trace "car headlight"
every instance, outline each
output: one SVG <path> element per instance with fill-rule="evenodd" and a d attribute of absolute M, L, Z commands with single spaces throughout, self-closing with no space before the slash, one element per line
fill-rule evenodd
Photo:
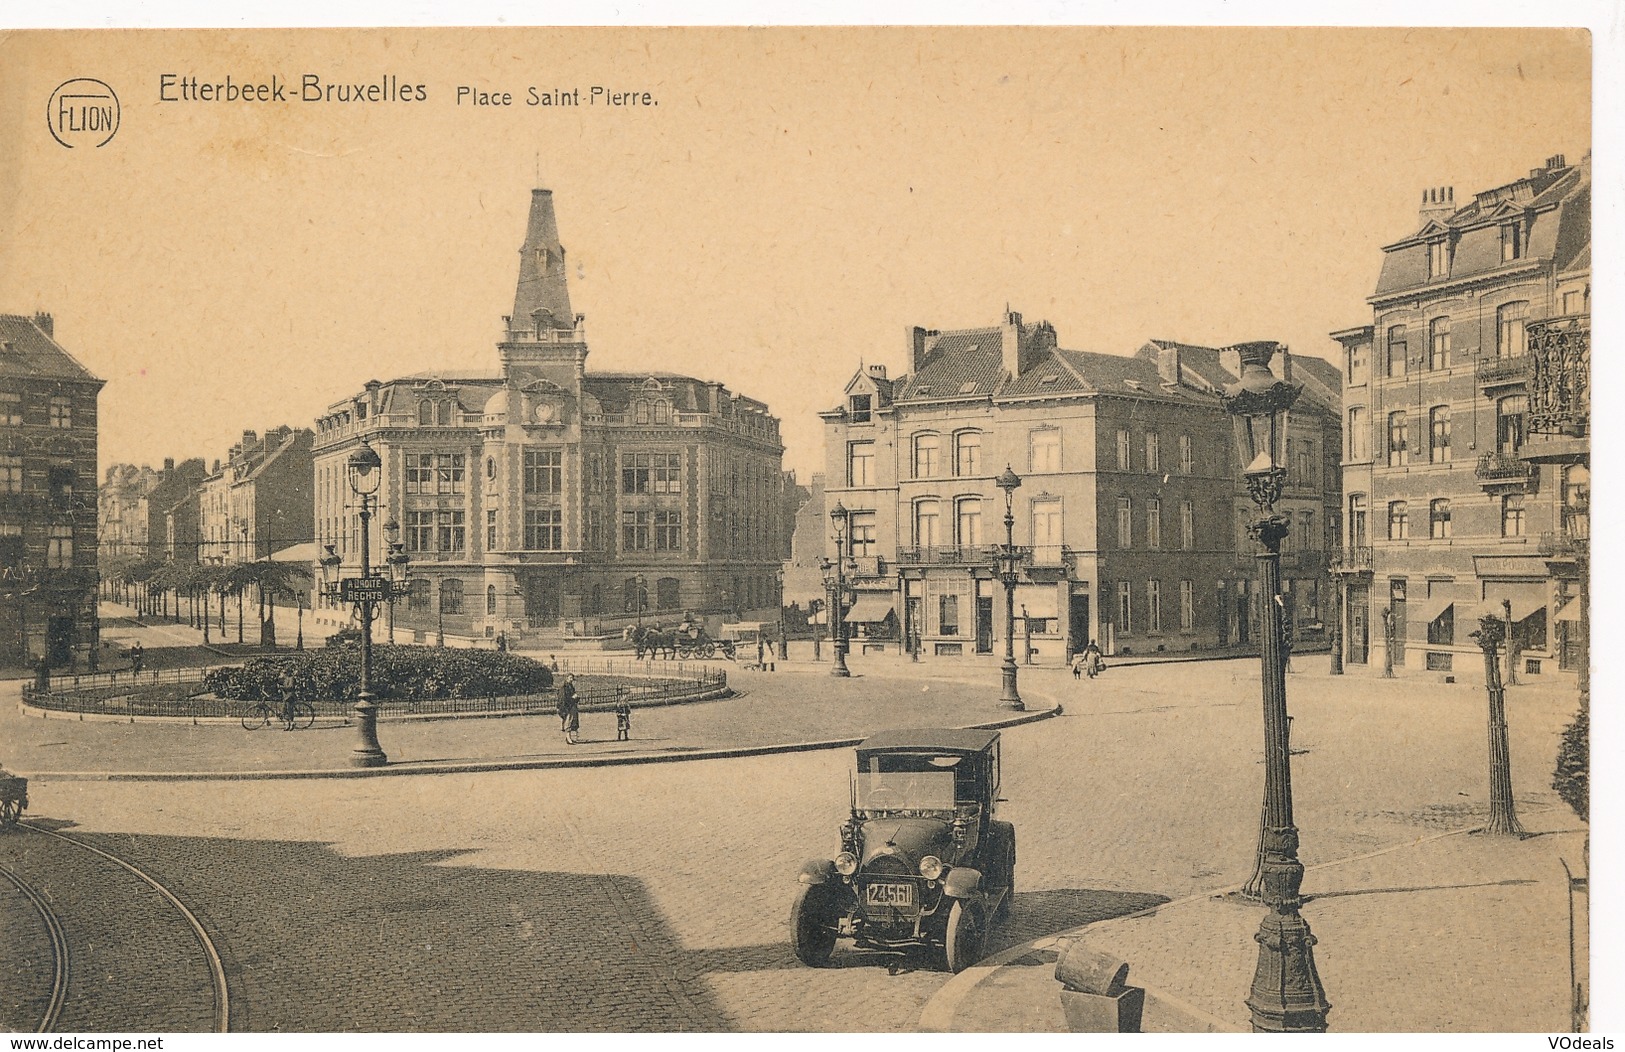
<path fill-rule="evenodd" d="M 859 863 L 855 855 L 849 852 L 843 851 L 835 858 L 834 863 L 836 869 L 842 876 L 851 876 L 857 871 Z"/>
<path fill-rule="evenodd" d="M 941 874 L 944 868 L 940 859 L 935 856 L 927 855 L 920 860 L 919 867 L 920 875 L 929 880 L 936 880 Z"/>

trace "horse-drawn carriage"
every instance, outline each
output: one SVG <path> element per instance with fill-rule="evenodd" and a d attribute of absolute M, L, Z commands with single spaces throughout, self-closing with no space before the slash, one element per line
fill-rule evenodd
<path fill-rule="evenodd" d="M 729 660 L 736 659 L 737 647 L 734 641 L 711 637 L 702 622 L 685 621 L 670 629 L 661 628 L 658 624 L 632 629 L 629 636 L 638 658 L 662 656 L 673 659 L 689 659 L 722 657 Z"/>
<path fill-rule="evenodd" d="M 22 812 L 28 807 L 27 786 L 27 779 L 20 776 L 11 775 L 0 768 L 0 828 L 14 826 L 19 822 Z"/>

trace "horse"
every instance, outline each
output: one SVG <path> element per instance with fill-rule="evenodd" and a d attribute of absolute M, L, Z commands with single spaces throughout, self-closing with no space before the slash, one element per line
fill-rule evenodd
<path fill-rule="evenodd" d="M 646 653 L 651 658 L 659 656 L 659 651 L 664 651 L 669 659 L 676 659 L 678 639 L 675 631 L 662 631 L 657 624 L 632 630 L 631 639 L 634 646 L 637 659 L 642 660 Z"/>

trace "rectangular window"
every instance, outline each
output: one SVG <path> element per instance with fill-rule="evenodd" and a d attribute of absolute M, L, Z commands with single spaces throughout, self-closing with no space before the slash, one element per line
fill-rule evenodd
<path fill-rule="evenodd" d="M 71 402 L 69 398 L 57 396 L 49 399 L 49 426 L 58 429 L 67 429 L 73 426 Z"/>
<path fill-rule="evenodd" d="M 938 501 L 921 501 L 915 504 L 915 544 L 920 547 L 931 548 L 940 545 L 940 511 Z"/>
<path fill-rule="evenodd" d="M 1059 500 L 1042 500 L 1033 502 L 1031 506 L 1032 520 L 1032 539 L 1035 547 L 1045 547 L 1058 548 L 1063 542 L 1063 532 L 1062 505 Z"/>
<path fill-rule="evenodd" d="M 1118 582 L 1118 607 L 1117 628 L 1120 635 L 1126 636 L 1132 634 L 1132 608 L 1131 597 L 1132 589 L 1129 581 Z"/>
<path fill-rule="evenodd" d="M 600 509 L 593 508 L 586 511 L 587 550 L 603 551 L 605 546 L 604 516 Z"/>
<path fill-rule="evenodd" d="M 1148 430 L 1145 435 L 1145 470 L 1150 473 L 1160 473 L 1160 436 L 1158 432 Z"/>
<path fill-rule="evenodd" d="M 1117 539 L 1119 548 L 1127 549 L 1132 547 L 1132 507 L 1131 498 L 1125 496 L 1117 498 Z"/>
<path fill-rule="evenodd" d="M 523 491 L 527 494 L 559 494 L 562 489 L 562 452 L 557 450 L 527 450 L 523 456 Z"/>
<path fill-rule="evenodd" d="M 1525 514 L 1524 499 L 1521 494 L 1502 496 L 1502 527 L 1501 532 L 1503 537 L 1521 537 L 1525 535 Z"/>
<path fill-rule="evenodd" d="M 938 473 L 941 436 L 934 434 L 917 435 L 913 441 L 914 453 L 913 474 L 915 478 L 935 478 Z"/>
<path fill-rule="evenodd" d="M 1194 550 L 1194 506 L 1192 501 L 1182 501 L 1180 509 L 1180 527 L 1181 549 L 1186 550 Z"/>
<path fill-rule="evenodd" d="M 850 418 L 853 423 L 870 423 L 872 413 L 872 394 L 855 394 L 850 396 L 849 400 Z"/>
<path fill-rule="evenodd" d="M 1347 353 L 1347 366 L 1348 384 L 1353 385 L 1362 385 L 1368 383 L 1369 345 L 1363 342 L 1359 342 L 1349 347 Z"/>
<path fill-rule="evenodd" d="M 1121 471 L 1131 470 L 1131 436 L 1128 429 L 1118 429 L 1116 435 L 1117 469 Z"/>
<path fill-rule="evenodd" d="M 874 469 L 875 443 L 870 441 L 848 443 L 848 485 L 854 487 L 874 485 Z"/>
<path fill-rule="evenodd" d="M 23 469 L 21 456 L 0 456 L 0 492 L 9 493 L 21 493 L 23 488 Z"/>
<path fill-rule="evenodd" d="M 657 510 L 654 514 L 655 547 L 656 551 L 680 551 L 682 547 L 681 526 L 681 513 L 677 511 Z"/>
<path fill-rule="evenodd" d="M 1180 626 L 1182 631 L 1191 631 L 1194 627 L 1194 583 L 1189 580 L 1181 580 L 1180 585 Z"/>
<path fill-rule="evenodd" d="M 1397 540 L 1405 540 L 1409 538 L 1408 523 L 1408 503 L 1404 501 L 1396 501 L 1390 503 L 1388 507 L 1388 539 L 1392 541 Z"/>
<path fill-rule="evenodd" d="M 1450 408 L 1446 406 L 1435 406 L 1429 412 L 1430 434 L 1430 463 L 1446 463 L 1451 461 L 1451 423 Z"/>
<path fill-rule="evenodd" d="M 958 595 L 944 595 L 939 597 L 939 632 L 943 635 L 954 636 L 959 634 L 958 601 Z"/>
<path fill-rule="evenodd" d="M 1405 326 L 1391 326 L 1388 331 L 1387 354 L 1388 352 L 1387 374 L 1390 378 L 1401 377 L 1406 374 L 1408 349 Z"/>
<path fill-rule="evenodd" d="M 1147 582 L 1147 629 L 1151 632 L 1160 632 L 1162 627 L 1160 603 L 1160 581 L 1153 579 Z"/>
<path fill-rule="evenodd" d="M 462 494 L 465 488 L 466 454 L 446 454 L 436 454 L 436 492 L 442 494 Z"/>
<path fill-rule="evenodd" d="M 590 493 L 602 493 L 605 488 L 605 455 L 599 451 L 589 455 L 587 460 L 588 472 L 588 487 Z"/>
<path fill-rule="evenodd" d="M 1351 462 L 1357 462 L 1369 459 L 1369 446 L 1367 430 L 1365 425 L 1366 411 L 1364 407 L 1351 407 L 1348 412 L 1348 457 Z"/>
<path fill-rule="evenodd" d="M 1031 472 L 1056 472 L 1061 470 L 1061 434 L 1058 429 L 1044 428 L 1030 432 L 1029 467 Z"/>
<path fill-rule="evenodd" d="M 876 533 L 876 513 L 872 511 L 855 511 L 851 513 L 849 529 L 850 534 L 848 552 L 854 559 L 878 555 L 878 543 Z"/>
<path fill-rule="evenodd" d="M 1449 539 L 1452 535 L 1451 502 L 1446 497 L 1430 501 L 1430 538 L 1435 539 Z"/>
<path fill-rule="evenodd" d="M 434 493 L 434 453 L 412 453 L 406 455 L 405 461 L 406 481 L 406 493 Z"/>
<path fill-rule="evenodd" d="M 487 553 L 498 549 L 498 510 L 486 510 L 486 542 L 485 546 Z"/>
<path fill-rule="evenodd" d="M 1501 225 L 1500 232 L 1501 258 L 1503 262 L 1509 262 L 1521 258 L 1522 252 L 1521 233 L 1518 223 Z"/>
<path fill-rule="evenodd" d="M 1451 341 L 1450 318 L 1442 317 L 1429 322 L 1429 358 L 1428 365 L 1430 370 L 1442 370 L 1449 369 Z"/>
<path fill-rule="evenodd" d="M 647 511 L 624 511 L 622 515 L 622 551 L 640 551 L 649 550 L 651 546 L 652 514 Z"/>
<path fill-rule="evenodd" d="M 981 434 L 977 432 L 962 432 L 955 437 L 955 475 L 962 477 L 975 476 L 981 474 Z"/>
<path fill-rule="evenodd" d="M 1298 517 L 1298 545 L 1301 550 L 1311 551 L 1317 550 L 1321 539 L 1316 533 L 1315 524 L 1315 513 L 1311 511 L 1301 511 Z"/>
<path fill-rule="evenodd" d="M 1448 276 L 1450 271 L 1450 256 L 1448 240 L 1435 240 L 1428 244 L 1429 280 L 1439 280 Z"/>
<path fill-rule="evenodd" d="M 524 513 L 525 546 L 527 550 L 554 551 L 562 549 L 562 509 L 550 508 L 526 509 Z"/>
<path fill-rule="evenodd" d="M 1179 439 L 1180 472 L 1188 476 L 1194 472 L 1194 460 L 1191 436 L 1182 434 Z"/>
<path fill-rule="evenodd" d="M 19 425 L 23 424 L 22 397 L 18 392 L 0 392 L 0 425 Z"/>
<path fill-rule="evenodd" d="M 956 502 L 956 543 L 963 547 L 973 547 L 982 544 L 981 529 L 981 501 L 977 499 L 967 499 Z"/>
<path fill-rule="evenodd" d="M 1160 549 L 1162 545 L 1161 530 L 1161 509 L 1160 498 L 1148 498 L 1146 509 L 1147 546 L 1151 549 Z"/>
<path fill-rule="evenodd" d="M 72 525 L 51 525 L 48 530 L 46 564 L 48 568 L 71 568 L 74 564 L 74 553 L 73 530 Z"/>
<path fill-rule="evenodd" d="M 436 513 L 438 550 L 445 552 L 462 552 L 465 548 L 465 513 L 461 510 L 441 510 Z"/>
<path fill-rule="evenodd" d="M 1528 401 L 1527 396 L 1515 395 L 1500 399 L 1497 404 L 1497 448 L 1499 452 L 1510 455 L 1518 452 L 1524 443 L 1525 433 L 1525 417 Z"/>
<path fill-rule="evenodd" d="M 1397 411 L 1389 414 L 1388 455 L 1387 463 L 1389 467 L 1403 466 L 1409 464 L 1408 443 L 1408 419 L 1406 411 Z"/>
<path fill-rule="evenodd" d="M 1518 357 L 1526 352 L 1525 322 L 1527 314 L 1528 304 L 1525 300 L 1505 304 L 1497 308 L 1497 356 L 1503 358 Z"/>
<path fill-rule="evenodd" d="M 406 514 L 406 527 L 407 549 L 411 552 L 434 552 L 434 511 L 408 510 Z"/>

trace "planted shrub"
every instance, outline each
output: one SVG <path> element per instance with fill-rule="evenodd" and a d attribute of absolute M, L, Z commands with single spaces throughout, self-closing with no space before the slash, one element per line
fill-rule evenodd
<path fill-rule="evenodd" d="M 1552 786 L 1582 820 L 1589 821 L 1589 728 L 1588 709 L 1582 708 L 1574 720 L 1565 730 L 1562 736 Z"/>
<path fill-rule="evenodd" d="M 550 689 L 553 681 L 551 670 L 537 661 L 502 652 L 413 646 L 374 646 L 372 688 L 375 697 L 408 700 L 484 697 L 529 693 Z M 211 669 L 204 676 L 204 690 L 232 700 L 275 700 L 290 696 L 301 701 L 350 700 L 359 696 L 360 650 L 358 643 L 302 652 L 254 658 L 237 667 Z"/>

